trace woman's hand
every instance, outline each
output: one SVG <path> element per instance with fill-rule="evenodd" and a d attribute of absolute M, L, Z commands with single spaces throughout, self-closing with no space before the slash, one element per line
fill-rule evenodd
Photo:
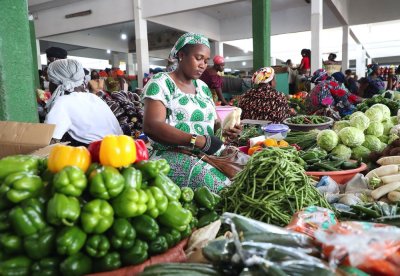
<path fill-rule="evenodd" d="M 235 139 L 239 137 L 242 131 L 242 126 L 240 125 L 235 125 L 233 128 L 226 130 L 225 129 L 222 133 L 223 137 L 225 137 L 227 141 L 227 142 L 231 142 L 235 140 Z"/>

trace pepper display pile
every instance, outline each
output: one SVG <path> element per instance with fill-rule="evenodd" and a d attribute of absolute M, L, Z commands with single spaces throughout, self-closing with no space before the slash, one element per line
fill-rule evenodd
<path fill-rule="evenodd" d="M 206 225 L 220 218 L 213 209 L 220 199 L 205 187 L 194 191 L 189 188 L 180 188 L 166 176 L 170 169 L 166 160 L 150 161 L 140 161 L 134 164 L 119 168 L 92 163 L 86 172 L 75 166 L 60 167 L 57 173 L 52 174 L 39 158 L 28 156 L 11 156 L 0 160 L 0 256 L 0 275 L 82 275 L 94 272 L 109 271 L 124 266 L 140 264 L 151 256 L 163 253 L 191 234 L 193 228 Z"/>
<path fill-rule="evenodd" d="M 222 190 L 221 194 L 223 211 L 239 214 L 265 222 L 282 226 L 286 226 L 295 212 L 300 210 L 305 207 L 314 205 L 323 207 L 330 208 L 328 203 L 310 183 L 310 179 L 305 173 L 303 166 L 304 162 L 299 156 L 297 151 L 292 147 L 284 148 L 270 147 L 256 153 L 252 156 L 243 170 L 235 176 L 233 183 L 228 187 Z"/>

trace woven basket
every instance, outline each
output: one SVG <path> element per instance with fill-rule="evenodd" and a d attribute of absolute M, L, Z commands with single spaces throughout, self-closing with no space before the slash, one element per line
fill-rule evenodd
<path fill-rule="evenodd" d="M 276 74 L 283 73 L 288 73 L 288 70 L 286 66 L 272 66 L 272 67 L 274 70 Z"/>

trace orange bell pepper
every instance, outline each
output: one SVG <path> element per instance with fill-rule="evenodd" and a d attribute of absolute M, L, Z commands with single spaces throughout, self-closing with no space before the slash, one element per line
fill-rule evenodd
<path fill-rule="evenodd" d="M 135 162 L 137 157 L 136 148 L 135 142 L 132 137 L 124 135 L 118 135 L 120 136 L 113 135 L 109 135 L 104 137 L 101 143 L 100 150 L 100 164 L 115 167 L 117 168 L 127 166 Z"/>
<path fill-rule="evenodd" d="M 284 140 L 280 140 L 282 141 L 279 141 L 278 145 L 280 146 L 278 147 L 288 147 L 289 145 L 289 143 Z"/>
<path fill-rule="evenodd" d="M 256 146 L 258 145 L 251 147 L 248 151 L 248 155 L 252 156 L 250 155 L 252 155 L 257 151 L 262 150 L 262 147 L 260 146 Z"/>
<path fill-rule="evenodd" d="M 55 145 L 52 149 L 49 155 L 48 162 L 48 168 L 51 172 L 56 173 L 63 169 L 64 167 L 69 166 L 77 166 L 85 172 L 88 168 L 91 162 L 91 157 L 88 149 L 82 146 L 78 147 L 74 147 L 65 145 Z"/>
<path fill-rule="evenodd" d="M 263 141 L 265 142 L 263 142 L 266 147 L 277 147 L 278 145 L 277 141 L 276 140 L 271 138 L 268 138 Z"/>

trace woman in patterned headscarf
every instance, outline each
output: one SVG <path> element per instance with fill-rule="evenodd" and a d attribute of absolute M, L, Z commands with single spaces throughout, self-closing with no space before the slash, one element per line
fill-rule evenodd
<path fill-rule="evenodd" d="M 368 77 L 367 77 L 365 82 L 360 85 L 360 90 L 359 88 L 360 96 L 361 96 L 365 98 L 370 98 L 374 95 L 379 94 L 385 90 L 385 84 L 379 75 L 380 75 L 380 69 L 378 64 L 371 64 L 367 66 L 367 73 Z"/>
<path fill-rule="evenodd" d="M 230 184 L 230 180 L 217 169 L 197 158 L 178 152 L 176 148 L 183 148 L 195 151 L 202 151 L 208 154 L 217 154 L 223 149 L 223 142 L 218 138 L 214 134 L 217 117 L 210 90 L 206 84 L 199 79 L 206 68 L 210 57 L 209 39 L 199 34 L 187 33 L 180 37 L 172 49 L 168 60 L 177 60 L 177 69 L 169 73 L 162 72 L 153 76 L 143 89 L 144 113 L 144 131 L 152 141 L 151 159 L 166 159 L 171 167 L 170 177 L 180 186 L 188 186 L 195 188 L 205 185 L 215 192 Z M 237 126 L 223 134 L 229 140 L 238 136 L 241 130 L 240 126 Z"/>
<path fill-rule="evenodd" d="M 255 88 L 249 90 L 242 96 L 239 102 L 239 106 L 242 110 L 242 119 L 265 120 L 276 122 L 281 122 L 288 116 L 289 108 L 287 100 L 284 94 L 275 90 L 276 82 L 274 69 L 270 67 L 264 67 L 255 72 L 252 77 L 252 82 Z"/>

